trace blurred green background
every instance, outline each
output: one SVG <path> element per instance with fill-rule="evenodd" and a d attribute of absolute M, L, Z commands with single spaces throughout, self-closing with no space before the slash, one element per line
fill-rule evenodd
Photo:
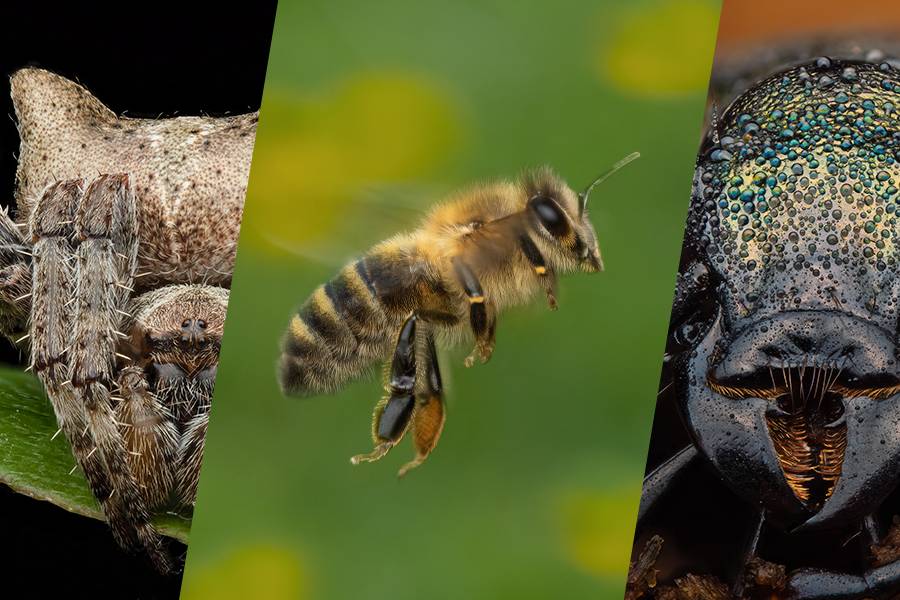
<path fill-rule="evenodd" d="M 720 4 L 712 0 L 612 2 L 565 0 L 555 2 L 467 1 L 444 3 L 391 0 L 375 3 L 283 0 L 279 5 L 208 442 L 182 598 L 475 599 L 622 598 L 622 594 L 689 191 Z M 415 223 L 415 215 L 455 189 L 483 179 L 514 177 L 526 167 L 550 163 L 577 189 L 633 149 L 644 156 L 594 192 L 591 210 L 608 270 L 563 278 L 556 314 L 542 304 L 506 312 L 500 320 L 496 353 L 489 364 L 463 368 L 467 347 L 444 352 L 441 363 L 447 384 L 448 418 L 441 442 L 425 465 L 399 482 L 394 473 L 414 453 L 407 440 L 380 463 L 351 467 L 349 456 L 371 449 L 370 414 L 382 391 L 377 380 L 360 381 L 330 398 L 284 399 L 274 378 L 280 338 L 293 312 L 312 290 L 379 237 Z"/>

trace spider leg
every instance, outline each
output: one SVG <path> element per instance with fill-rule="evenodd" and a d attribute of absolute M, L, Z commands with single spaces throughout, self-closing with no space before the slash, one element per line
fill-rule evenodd
<path fill-rule="evenodd" d="M 82 196 L 81 181 L 76 180 L 57 183 L 50 186 L 36 204 L 30 220 L 30 232 L 33 242 L 33 298 L 30 322 L 31 350 L 30 365 L 44 386 L 57 418 L 58 423 L 69 443 L 75 457 L 108 519 L 117 522 L 125 520 L 126 511 L 119 497 L 113 495 L 113 487 L 101 455 L 94 451 L 94 442 L 89 430 L 86 414 L 69 381 L 68 355 L 70 351 L 70 335 L 73 324 L 73 310 L 69 301 L 74 292 L 71 259 L 72 221 L 76 204 Z M 135 529 L 126 527 L 113 530 L 118 543 L 125 548 L 134 548 L 138 542 Z"/>
<path fill-rule="evenodd" d="M 152 393 L 143 368 L 132 366 L 123 369 L 119 374 L 118 381 L 120 401 L 115 407 L 115 415 L 128 455 L 129 465 L 149 507 L 160 507 L 168 503 L 175 481 L 174 459 L 178 446 L 179 435 L 170 410 Z"/>
<path fill-rule="evenodd" d="M 209 396 L 205 396 L 198 405 L 195 414 L 185 425 L 177 451 L 176 464 L 177 489 L 180 503 L 184 506 L 193 506 L 195 502 L 203 454 L 211 404 Z"/>
<path fill-rule="evenodd" d="M 26 330 L 30 307 L 30 298 L 32 289 L 30 252 L 21 229 L 9 216 L 7 210 L 0 210 L 0 334 L 17 344 L 24 341 L 23 336 Z"/>
<path fill-rule="evenodd" d="M 423 463 L 436 446 L 441 434 L 446 416 L 443 395 L 443 386 L 439 368 L 433 334 L 429 330 L 425 342 L 425 354 L 426 360 L 423 389 L 415 406 L 412 419 L 413 440 L 416 451 L 416 457 L 401 468 L 398 474 L 399 478 Z"/>
<path fill-rule="evenodd" d="M 465 364 L 468 368 L 473 365 L 477 354 L 482 363 L 486 363 L 492 355 L 495 343 L 496 321 L 492 305 L 486 300 L 481 284 L 475 274 L 467 264 L 457 257 L 453 259 L 453 265 L 457 278 L 462 286 L 470 305 L 470 325 L 475 338 L 475 347 L 472 352 L 465 360 Z"/>
<path fill-rule="evenodd" d="M 118 311 L 127 305 L 137 258 L 137 222 L 135 200 L 126 175 L 103 175 L 90 182 L 74 215 L 75 243 L 74 313 L 70 362 L 71 383 L 75 394 L 83 405 L 98 452 L 106 464 L 111 483 L 125 512 L 109 519 L 112 530 L 127 530 L 133 528 L 152 561 L 162 571 L 169 571 L 169 559 L 162 547 L 161 540 L 150 522 L 150 514 L 129 464 L 125 443 L 116 423 L 110 390 L 115 379 L 115 357 L 123 319 Z"/>
<path fill-rule="evenodd" d="M 388 394 L 376 407 L 373 417 L 373 438 L 375 445 L 374 450 L 368 454 L 354 456 L 351 460 L 352 464 L 375 461 L 381 458 L 402 439 L 408 429 L 415 406 L 415 391 L 417 366 L 416 359 L 416 325 L 418 318 L 414 312 L 405 322 L 401 329 L 394 352 L 387 389 Z"/>

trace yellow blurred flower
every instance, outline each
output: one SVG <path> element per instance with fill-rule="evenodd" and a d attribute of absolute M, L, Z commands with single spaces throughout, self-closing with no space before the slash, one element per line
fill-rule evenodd
<path fill-rule="evenodd" d="M 301 600 L 309 597 L 306 571 L 297 552 L 275 543 L 261 543 L 242 547 L 216 561 L 205 565 L 192 565 L 185 573 L 181 596 L 181 600 L 242 600 L 250 598 L 258 600 Z"/>
<path fill-rule="evenodd" d="M 622 15 L 620 24 L 600 46 L 597 63 L 601 75 L 623 91 L 647 97 L 673 96 L 695 92 L 702 92 L 707 89 L 717 30 L 719 3 L 709 0 L 665 0 L 635 6 Z"/>
<path fill-rule="evenodd" d="M 627 570 L 634 532 L 634 520 L 640 496 L 640 485 L 597 491 L 577 491 L 566 494 L 561 501 L 563 542 L 570 559 L 582 570 L 600 577 L 614 577 L 623 576 Z"/>
<path fill-rule="evenodd" d="M 326 236 L 334 224 L 348 209 L 348 203 L 368 186 L 395 183 L 427 175 L 443 164 L 459 145 L 461 124 L 459 112 L 449 95 L 434 83 L 422 77 L 405 73 L 373 72 L 348 79 L 330 91 L 314 96 L 299 95 L 283 88 L 267 88 L 261 111 L 262 116 L 251 173 L 245 224 L 252 231 L 285 241 L 301 243 Z"/>

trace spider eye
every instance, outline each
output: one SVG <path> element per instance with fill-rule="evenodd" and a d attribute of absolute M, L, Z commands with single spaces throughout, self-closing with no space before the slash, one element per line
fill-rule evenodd
<path fill-rule="evenodd" d="M 563 237 L 569 233 L 569 225 L 559 206 L 552 198 L 544 196 L 537 196 L 530 201 L 530 205 L 541 223 L 548 232 L 555 237 Z"/>

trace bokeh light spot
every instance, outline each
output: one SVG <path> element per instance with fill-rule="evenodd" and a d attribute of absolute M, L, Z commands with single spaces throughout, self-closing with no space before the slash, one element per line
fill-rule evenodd
<path fill-rule="evenodd" d="M 284 88 L 268 89 L 262 107 L 263 116 L 253 162 L 248 202 L 254 209 L 245 213 L 245 226 L 252 232 L 265 231 L 269 237 L 299 244 L 327 237 L 341 217 L 351 211 L 350 203 L 368 186 L 388 184 L 427 176 L 446 162 L 460 144 L 461 116 L 450 94 L 435 83 L 419 76 L 402 73 L 381 72 L 359 75 L 345 81 L 330 91 L 313 97 L 303 96 Z"/>
<path fill-rule="evenodd" d="M 621 486 L 605 490 L 584 491 L 573 491 L 563 496 L 560 503 L 560 512 L 562 520 L 563 543 L 570 558 L 580 569 L 598 577 L 615 577 L 623 575 L 627 570 L 634 531 L 634 520 L 623 516 L 635 516 L 640 494 L 639 486 Z"/>
<path fill-rule="evenodd" d="M 650 97 L 672 96 L 705 91 L 708 84 L 719 10 L 717 3 L 701 0 L 655 2 L 633 7 L 622 15 L 620 25 L 601 44 L 597 63 L 602 77 L 625 92 Z"/>
<path fill-rule="evenodd" d="M 186 572 L 181 595 L 182 600 L 243 600 L 249 598 L 260 600 L 300 600 L 309 597 L 306 572 L 298 553 L 291 549 L 271 542 L 243 546 L 208 565 L 192 565 Z"/>

